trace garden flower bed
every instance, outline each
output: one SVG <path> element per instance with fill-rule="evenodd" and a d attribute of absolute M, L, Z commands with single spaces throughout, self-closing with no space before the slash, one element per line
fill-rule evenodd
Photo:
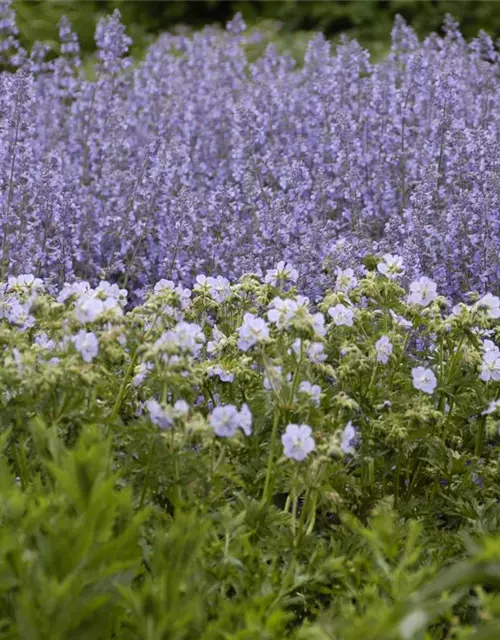
<path fill-rule="evenodd" d="M 374 66 L 358 44 L 345 42 L 334 53 L 320 36 L 311 42 L 302 68 L 269 48 L 263 58 L 248 62 L 244 24 L 237 16 L 224 32 L 208 29 L 190 38 L 165 34 L 138 65 L 126 58 L 129 41 L 116 14 L 97 26 L 99 57 L 95 79 L 83 75 L 78 44 L 67 21 L 62 21 L 60 54 L 52 58 L 41 44 L 28 54 L 18 44 L 11 5 L 3 3 L 0 114 L 1 281 L 0 290 L 0 639 L 185 639 L 410 640 L 495 639 L 500 637 L 500 513 L 499 492 L 500 356 L 498 128 L 499 57 L 486 33 L 467 44 L 450 18 L 443 39 L 433 34 L 422 44 L 400 19 L 395 23 L 393 47 L 386 60 Z"/>
<path fill-rule="evenodd" d="M 399 284 L 405 263 L 390 253 L 371 266 L 339 271 L 333 289 L 313 308 L 308 298 L 296 293 L 297 270 L 283 262 L 260 278 L 250 273 L 236 282 L 199 275 L 192 290 L 164 279 L 158 282 L 141 305 L 125 312 L 127 291 L 103 281 L 96 289 L 81 281 L 49 296 L 41 280 L 30 275 L 10 278 L 3 288 L 1 337 L 3 346 L 0 376 L 3 462 L 2 603 L 8 634 L 35 634 L 40 623 L 64 637 L 211 637 L 262 637 L 417 638 L 429 625 L 435 638 L 456 632 L 465 638 L 479 620 L 494 613 L 494 599 L 481 589 L 468 592 L 462 588 L 497 579 L 498 544 L 493 536 L 498 520 L 500 373 L 499 325 L 500 300 L 491 294 L 453 306 L 426 276 L 412 283 L 408 294 Z M 466 560 L 468 546 L 479 559 Z"/>
<path fill-rule="evenodd" d="M 300 272 L 299 289 L 314 298 L 331 286 L 336 268 L 353 268 L 368 253 L 394 252 L 404 257 L 407 277 L 431 276 L 447 295 L 459 296 L 470 290 L 497 292 L 499 268 L 498 54 L 485 32 L 468 44 L 450 17 L 443 39 L 431 34 L 422 44 L 400 18 L 394 25 L 392 49 L 385 60 L 375 65 L 356 42 L 346 42 L 335 49 L 319 35 L 310 42 L 302 67 L 270 46 L 262 57 L 251 63 L 245 51 L 255 36 L 245 36 L 244 23 L 236 17 L 225 31 L 206 29 L 190 38 L 165 34 L 136 65 L 126 55 L 130 43 L 117 14 L 100 23 L 96 32 L 99 60 L 91 80 L 83 73 L 77 40 L 66 20 L 61 23 L 60 55 L 49 61 L 47 46 L 36 46 L 29 57 L 15 40 L 14 17 L 4 6 L 2 63 L 13 72 L 2 72 L 0 150 L 2 189 L 2 269 L 4 276 L 30 272 L 57 286 L 78 277 L 95 283 L 104 278 L 136 291 L 165 277 L 191 286 L 198 273 L 235 279 L 249 270 L 264 273 L 281 260 L 291 261 Z"/>

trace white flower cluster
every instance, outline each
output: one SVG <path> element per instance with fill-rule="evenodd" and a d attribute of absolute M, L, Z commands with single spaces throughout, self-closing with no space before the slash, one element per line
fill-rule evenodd
<path fill-rule="evenodd" d="M 300 295 L 293 299 L 288 298 L 284 299 L 277 297 L 272 300 L 267 316 L 270 323 L 275 325 L 279 330 L 286 330 L 290 329 L 292 322 L 296 320 L 302 322 L 303 324 L 311 327 L 316 335 L 321 337 L 325 335 L 326 331 L 325 326 L 325 319 L 323 314 L 319 312 L 312 314 L 309 309 L 309 298 Z"/>
<path fill-rule="evenodd" d="M 275 268 L 268 270 L 264 278 L 265 283 L 276 287 L 283 283 L 289 282 L 296 283 L 299 275 L 297 270 L 290 264 L 285 263 L 284 261 L 279 261 Z"/>
<path fill-rule="evenodd" d="M 111 284 L 107 281 L 103 281 L 94 289 L 91 288 L 88 282 L 78 282 L 71 284 L 66 283 L 57 297 L 57 301 L 63 303 L 70 299 L 74 299 L 74 313 L 77 320 L 83 324 L 95 322 L 101 316 L 108 311 L 112 311 L 119 315 L 123 315 L 123 307 L 127 298 L 127 291 L 121 288 L 116 284 Z"/>
<path fill-rule="evenodd" d="M 483 381 L 487 382 L 491 380 L 496 381 L 500 381 L 500 349 L 490 340 L 483 340 L 483 353 L 480 377 Z"/>
<path fill-rule="evenodd" d="M 154 344 L 154 348 L 163 350 L 169 353 L 179 353 L 195 357 L 199 356 L 205 340 L 204 334 L 199 324 L 181 321 L 171 329 L 163 333 L 160 337 Z M 171 363 L 177 362 L 178 358 L 167 360 Z"/>
<path fill-rule="evenodd" d="M 176 419 L 180 419 L 188 415 L 190 409 L 188 403 L 183 400 L 176 401 L 173 406 L 169 405 L 161 405 L 156 399 L 150 399 L 145 404 L 146 408 L 148 411 L 151 422 L 162 429 L 167 429 L 172 427 Z"/>
<path fill-rule="evenodd" d="M 239 335 L 238 346 L 242 351 L 246 352 L 255 345 L 263 343 L 269 339 L 269 328 L 266 322 L 261 318 L 251 313 L 245 313 L 242 326 L 238 330 Z"/>
<path fill-rule="evenodd" d="M 208 277 L 204 275 L 198 275 L 196 278 L 196 283 L 193 290 L 200 292 L 206 292 L 219 304 L 224 303 L 231 294 L 230 283 L 228 279 L 221 276 L 213 277 Z"/>

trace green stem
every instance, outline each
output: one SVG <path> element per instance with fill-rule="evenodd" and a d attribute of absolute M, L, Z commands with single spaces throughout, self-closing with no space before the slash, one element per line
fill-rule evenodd
<path fill-rule="evenodd" d="M 289 507 L 290 509 L 291 498 L 291 494 L 288 494 L 283 511 L 285 512 L 283 513 L 288 513 Z"/>
<path fill-rule="evenodd" d="M 407 492 L 406 497 L 406 501 L 407 503 L 410 499 L 414 489 L 419 479 L 420 479 L 422 466 L 422 461 L 419 461 L 416 468 L 415 473 L 414 473 Z"/>
<path fill-rule="evenodd" d="M 460 354 L 461 348 L 465 339 L 465 334 L 463 334 L 460 339 L 457 347 L 450 361 L 450 364 L 446 382 L 446 385 L 448 385 L 453 376 L 453 372 L 455 365 L 457 359 Z"/>
<path fill-rule="evenodd" d="M 117 397 L 110 415 L 108 417 L 108 421 L 113 421 L 117 416 L 121 408 L 127 390 L 127 386 L 131 378 L 138 359 L 138 350 L 136 348 L 121 384 Z M 143 341 L 146 342 L 152 329 L 151 327 L 143 336 Z M 159 314 L 159 311 L 154 315 L 152 327 L 154 327 L 155 322 Z"/>
<path fill-rule="evenodd" d="M 318 498 L 317 494 L 315 493 L 314 495 L 312 509 L 312 513 L 306 527 L 305 535 L 307 536 L 310 535 L 314 527 L 316 519 L 316 510 Z"/>
<path fill-rule="evenodd" d="M 210 455 L 210 479 L 212 482 L 213 478 L 214 471 L 215 465 L 215 434 L 212 438 L 211 442 Z"/>
<path fill-rule="evenodd" d="M 389 397 L 392 393 L 393 387 L 393 382 L 394 376 L 403 361 L 408 344 L 409 340 L 409 335 L 407 335 L 404 341 L 401 352 L 399 356 L 394 364 L 393 368 L 392 368 L 388 383 Z"/>
<path fill-rule="evenodd" d="M 302 538 L 304 526 L 306 518 L 307 508 L 309 504 L 311 495 L 311 491 L 309 488 L 306 493 L 299 521 L 298 533 L 294 541 L 294 547 L 297 547 L 299 545 Z"/>
<path fill-rule="evenodd" d="M 212 471 L 214 473 L 215 473 L 219 470 L 218 469 L 222 463 L 225 455 L 225 451 L 226 451 L 224 443 L 223 442 L 221 449 L 221 451 L 217 460 L 213 466 Z"/>
<path fill-rule="evenodd" d="M 297 507 L 297 503 L 298 499 L 295 487 L 293 487 L 292 492 L 293 492 L 292 505 L 292 531 L 294 542 L 294 546 L 295 548 L 296 540 L 296 523 Z"/>
<path fill-rule="evenodd" d="M 365 479 L 365 485 L 369 488 L 373 487 L 375 479 L 375 462 L 373 457 L 365 457 L 363 460 L 363 464 Z"/>
<path fill-rule="evenodd" d="M 478 426 L 476 435 L 475 448 L 475 454 L 477 457 L 481 457 L 483 450 L 484 436 L 486 416 L 483 416 Z"/>
<path fill-rule="evenodd" d="M 460 339 L 457 347 L 450 360 L 448 372 L 446 378 L 446 382 L 444 379 L 444 364 L 443 343 L 441 340 L 440 369 L 440 386 L 448 386 L 453 376 L 455 365 L 465 338 L 465 333 Z M 439 411 L 443 412 L 446 402 L 446 393 L 443 389 L 441 392 L 438 408 Z"/>
<path fill-rule="evenodd" d="M 294 400 L 299 376 L 300 368 L 302 364 L 304 356 L 304 341 L 305 340 L 301 339 L 300 353 L 292 384 L 289 402 L 290 407 L 292 407 Z"/>
<path fill-rule="evenodd" d="M 142 490 L 139 506 L 139 510 L 143 507 L 148 487 L 151 474 L 153 460 L 154 456 L 155 448 L 155 440 L 153 440 L 150 449 L 147 468 Z"/>
<path fill-rule="evenodd" d="M 175 490 L 176 502 L 176 506 L 180 505 L 182 498 L 182 492 L 180 484 L 179 461 L 178 456 L 176 456 L 175 451 L 174 429 L 173 428 L 170 430 L 171 450 L 170 454 L 173 460 L 174 472 L 174 480 L 175 484 L 174 486 Z"/>
<path fill-rule="evenodd" d="M 442 432 L 443 436 L 445 438 L 448 425 L 450 423 L 455 403 L 455 399 L 453 396 L 450 400 L 449 406 L 449 410 L 447 413 L 447 415 L 442 427 Z"/>
<path fill-rule="evenodd" d="M 111 413 L 108 418 L 109 422 L 110 421 L 114 420 L 117 416 L 121 408 L 124 398 L 126 394 L 127 386 L 129 382 L 136 364 L 138 355 L 136 350 L 133 355 L 131 361 L 123 379 L 115 402 Z"/>
<path fill-rule="evenodd" d="M 394 487 L 394 510 L 398 507 L 400 488 L 400 476 L 401 472 L 402 454 L 400 451 L 398 454 L 395 472 Z"/>
<path fill-rule="evenodd" d="M 372 388 L 375 380 L 378 369 L 378 363 L 376 363 L 373 369 L 373 370 L 366 392 L 365 397 L 366 401 L 368 401 L 370 394 Z"/>
<path fill-rule="evenodd" d="M 272 469 L 274 458 L 274 451 L 276 443 L 277 434 L 280 414 L 279 409 L 275 406 L 273 423 L 267 468 L 265 482 L 261 502 L 262 505 L 266 504 L 269 498 L 269 494 L 271 485 L 271 481 Z"/>
<path fill-rule="evenodd" d="M 270 383 L 271 391 L 275 398 L 277 403 L 280 404 L 282 400 L 279 394 L 275 388 L 273 382 L 273 378 L 271 373 L 271 366 L 267 357 L 263 349 L 261 354 L 262 358 L 263 369 L 265 373 L 266 373 Z"/>
<path fill-rule="evenodd" d="M 167 403 L 168 395 L 168 389 L 166 380 L 165 375 L 166 377 L 166 369 L 164 369 L 163 373 L 163 377 L 161 381 L 161 391 L 160 402 L 163 406 Z"/>
<path fill-rule="evenodd" d="M 24 439 L 21 435 L 19 445 L 14 447 L 14 452 L 22 488 L 24 491 L 28 487 L 30 480 L 30 474 L 26 455 Z"/>

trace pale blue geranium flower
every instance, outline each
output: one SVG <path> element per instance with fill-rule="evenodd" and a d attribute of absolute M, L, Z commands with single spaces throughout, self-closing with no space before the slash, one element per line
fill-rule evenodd
<path fill-rule="evenodd" d="M 99 343 L 97 338 L 94 333 L 81 330 L 77 335 L 73 337 L 73 343 L 85 362 L 89 363 L 97 356 L 99 348 Z"/>
<path fill-rule="evenodd" d="M 403 260 L 400 256 L 387 253 L 382 256 L 382 261 L 377 264 L 377 270 L 383 275 L 390 279 L 394 279 L 396 277 L 400 275 L 404 272 L 403 265 Z"/>
<path fill-rule="evenodd" d="M 500 381 L 500 350 L 496 349 L 492 349 L 487 351 L 483 354 L 482 365 L 480 376 L 481 380 L 488 382 L 489 380 Z"/>
<path fill-rule="evenodd" d="M 337 291 L 347 292 L 353 288 L 357 285 L 357 278 L 355 277 L 353 269 L 349 268 L 344 270 L 337 268 L 336 275 L 336 282 L 335 287 Z"/>
<path fill-rule="evenodd" d="M 323 343 L 316 342 L 312 342 L 307 349 L 307 354 L 312 363 L 319 364 L 323 362 L 327 359 L 327 355 L 324 352 L 324 348 L 325 348 Z"/>
<path fill-rule="evenodd" d="M 314 406 L 319 407 L 320 403 L 321 393 L 321 387 L 312 383 L 308 381 L 302 381 L 299 386 L 299 392 L 307 396 L 311 401 Z"/>
<path fill-rule="evenodd" d="M 158 293 L 167 291 L 171 291 L 174 290 L 175 286 L 174 282 L 170 280 L 165 279 L 161 279 L 155 284 L 154 288 L 154 292 Z"/>
<path fill-rule="evenodd" d="M 487 293 L 476 303 L 478 308 L 486 308 L 488 316 L 492 319 L 496 319 L 500 318 L 500 299 L 496 296 L 492 295 L 491 293 Z"/>
<path fill-rule="evenodd" d="M 353 326 L 354 315 L 352 310 L 344 305 L 339 303 L 334 306 L 329 308 L 328 313 L 336 326 Z"/>
<path fill-rule="evenodd" d="M 201 328 L 198 324 L 181 321 L 170 330 L 163 333 L 161 337 L 155 342 L 155 347 L 159 347 L 164 346 L 172 349 L 176 349 L 193 356 L 198 356 L 205 341 L 205 337 Z"/>
<path fill-rule="evenodd" d="M 437 380 L 435 375 L 431 369 L 426 368 L 419 366 L 420 367 L 413 368 L 412 371 L 413 384 L 414 388 L 425 393 L 429 394 L 433 393 L 437 385 Z"/>
<path fill-rule="evenodd" d="M 247 351 L 256 344 L 266 341 L 269 337 L 269 329 L 267 324 L 263 319 L 258 317 L 251 313 L 246 312 L 244 316 L 242 325 L 238 331 L 239 335 L 238 346 L 242 351 Z"/>
<path fill-rule="evenodd" d="M 150 399 L 145 404 L 146 408 L 148 411 L 151 422 L 162 429 L 170 428 L 173 424 L 173 418 L 172 407 L 168 406 L 164 407 L 155 399 Z"/>
<path fill-rule="evenodd" d="M 377 341 L 375 345 L 376 353 L 376 361 L 382 364 L 386 364 L 389 360 L 393 350 L 393 346 L 388 337 L 389 336 L 384 335 Z"/>
<path fill-rule="evenodd" d="M 490 402 L 487 408 L 487 409 L 482 412 L 482 415 L 489 415 L 497 411 L 497 410 L 500 406 L 500 400 L 495 400 Z"/>
<path fill-rule="evenodd" d="M 172 410 L 172 414 L 174 418 L 180 418 L 184 417 L 189 413 L 190 407 L 188 403 L 185 400 L 181 399 L 175 402 Z"/>
<path fill-rule="evenodd" d="M 410 293 L 408 297 L 408 302 L 414 304 L 425 307 L 438 298 L 437 289 L 437 284 L 426 276 L 422 276 L 419 280 L 415 281 L 410 284 Z"/>
<path fill-rule="evenodd" d="M 207 368 L 207 373 L 209 377 L 217 377 L 223 382 L 227 382 L 231 383 L 234 381 L 235 375 L 232 373 L 226 371 L 219 365 L 215 365 Z"/>
<path fill-rule="evenodd" d="M 278 286 L 282 282 L 290 281 L 291 282 L 296 283 L 298 279 L 298 272 L 291 264 L 287 264 L 283 261 L 280 261 L 276 266 L 276 268 L 268 270 L 265 275 L 264 282 L 273 286 Z"/>
<path fill-rule="evenodd" d="M 26 290 L 30 290 L 37 289 L 43 287 L 43 282 L 40 278 L 36 278 L 33 274 L 22 274 L 14 278 L 13 276 L 8 278 L 9 289 L 15 287 Z"/>
<path fill-rule="evenodd" d="M 281 438 L 284 450 L 284 454 L 287 458 L 302 462 L 311 452 L 315 450 L 315 442 L 311 434 L 312 432 L 311 427 L 305 424 L 288 424 L 284 433 Z"/>
<path fill-rule="evenodd" d="M 283 383 L 283 376 L 282 367 L 278 365 L 272 365 L 266 369 L 266 373 L 263 380 L 263 385 L 266 390 L 273 391 L 277 393 L 281 390 Z M 288 373 L 285 378 L 286 382 L 290 382 L 292 378 L 291 373 Z"/>
<path fill-rule="evenodd" d="M 218 437 L 233 437 L 240 427 L 247 436 L 251 434 L 252 426 L 252 416 L 248 407 L 245 403 L 240 411 L 233 405 L 222 405 L 215 408 L 210 415 L 209 422 Z"/>
<path fill-rule="evenodd" d="M 94 322 L 105 310 L 105 305 L 103 300 L 96 297 L 92 291 L 86 292 L 77 299 L 74 310 L 75 316 L 79 322 L 84 323 Z"/>
<path fill-rule="evenodd" d="M 136 367 L 135 372 L 136 372 L 132 380 L 132 384 L 136 387 L 142 385 L 142 384 L 153 369 L 153 363 L 149 362 L 142 362 Z"/>
<path fill-rule="evenodd" d="M 66 282 L 56 298 L 57 302 L 63 303 L 69 298 L 74 295 L 80 296 L 86 292 L 90 289 L 90 284 L 85 281 L 81 281 L 70 284 Z"/>
<path fill-rule="evenodd" d="M 355 448 L 359 441 L 359 437 L 357 429 L 353 426 L 351 421 L 349 421 L 343 430 L 341 438 L 340 447 L 344 454 L 349 454 L 353 455 L 355 452 Z"/>

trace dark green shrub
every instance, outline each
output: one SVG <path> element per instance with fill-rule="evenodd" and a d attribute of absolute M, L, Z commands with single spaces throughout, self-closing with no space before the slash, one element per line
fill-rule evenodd
<path fill-rule="evenodd" d="M 376 51 L 387 46 L 395 15 L 400 13 L 422 36 L 439 29 L 446 14 L 451 13 L 461 24 L 463 34 L 468 37 L 475 36 L 480 29 L 485 29 L 495 37 L 500 36 L 500 14 L 497 3 L 484 0 L 464 0 L 460 2 L 453 0 L 341 0 L 325 2 L 321 0 L 241 1 L 204 0 L 200 1 L 182 0 L 171 2 L 108 0 L 77 2 L 68 0 L 15 0 L 23 41 L 28 45 L 36 40 L 57 41 L 57 21 L 64 14 L 70 18 L 81 39 L 83 50 L 90 51 L 94 49 L 93 36 L 95 24 L 98 17 L 119 8 L 135 43 L 135 52 L 140 51 L 149 37 L 182 24 L 197 28 L 214 23 L 225 24 L 239 10 L 250 25 L 263 20 L 279 21 L 283 24 L 282 33 L 301 31 L 321 31 L 331 38 L 346 32 Z"/>

